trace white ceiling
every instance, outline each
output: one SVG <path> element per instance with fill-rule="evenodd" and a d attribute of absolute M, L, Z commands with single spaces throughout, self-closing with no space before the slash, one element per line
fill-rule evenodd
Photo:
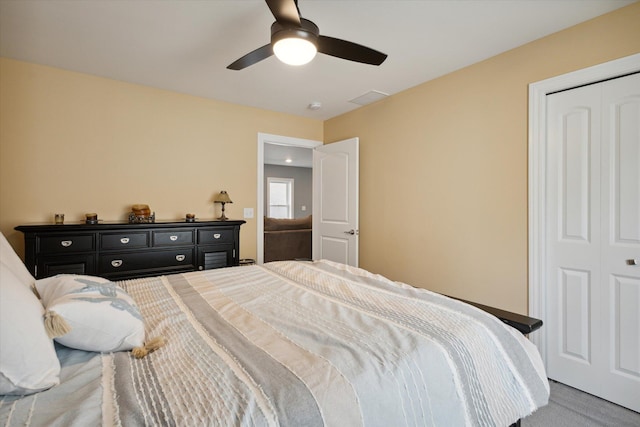
<path fill-rule="evenodd" d="M 264 147 L 264 164 L 284 166 L 291 166 L 308 168 L 312 168 L 313 164 L 313 150 L 308 148 L 274 144 L 267 143 Z"/>
<path fill-rule="evenodd" d="M 244 54 L 269 42 L 270 26 L 274 20 L 263 0 L 0 0 L 0 55 L 7 57 L 208 98 L 324 120 L 360 107 L 347 101 L 373 90 L 393 94 L 560 30 L 634 2 L 636 0 L 422 0 L 405 1 L 363 0 L 299 0 L 301 15 L 319 25 L 321 34 L 356 42 L 388 54 L 388 59 L 379 67 L 351 62 L 319 54 L 310 64 L 299 67 L 286 66 L 273 57 L 240 71 L 227 70 L 226 66 Z M 320 110 L 311 110 L 306 107 L 316 101 L 323 103 Z"/>

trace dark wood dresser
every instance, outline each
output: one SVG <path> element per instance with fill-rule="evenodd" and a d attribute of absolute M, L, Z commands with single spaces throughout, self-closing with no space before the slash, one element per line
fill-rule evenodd
<path fill-rule="evenodd" d="M 30 272 L 38 279 L 62 273 L 94 275 L 116 280 L 233 266 L 239 265 L 239 233 L 243 220 L 172 222 L 161 222 L 138 224 L 124 223 L 21 225 L 14 228 L 24 233 L 25 243 L 25 263 Z"/>

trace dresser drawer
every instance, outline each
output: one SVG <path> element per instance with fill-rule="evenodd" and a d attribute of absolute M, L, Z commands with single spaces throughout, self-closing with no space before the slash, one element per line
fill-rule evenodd
<path fill-rule="evenodd" d="M 106 250 L 119 249 L 140 248 L 149 247 L 149 236 L 148 232 L 133 232 L 129 233 L 104 233 L 100 234 L 100 248 Z"/>
<path fill-rule="evenodd" d="M 217 244 L 234 243 L 234 232 L 233 228 L 220 228 L 216 228 L 202 229 L 198 230 L 198 244 Z"/>
<path fill-rule="evenodd" d="M 188 245 L 193 244 L 193 233 L 191 230 L 185 231 L 152 231 L 152 238 L 153 246 L 167 246 Z"/>
<path fill-rule="evenodd" d="M 94 234 L 88 234 L 86 235 L 76 235 L 44 236 L 38 238 L 39 244 L 39 252 L 43 254 L 60 254 L 93 251 L 94 249 Z"/>
<path fill-rule="evenodd" d="M 146 270 L 151 270 L 172 268 L 179 269 L 194 269 L 194 248 L 182 248 L 169 250 L 140 252 L 104 254 L 100 257 L 98 269 L 101 274 L 106 274 L 126 272 Z"/>
<path fill-rule="evenodd" d="M 94 271 L 94 266 L 95 258 L 93 254 L 81 254 L 65 255 L 53 255 L 40 257 L 37 264 L 36 274 L 37 278 L 49 277 L 58 274 L 92 274 Z"/>

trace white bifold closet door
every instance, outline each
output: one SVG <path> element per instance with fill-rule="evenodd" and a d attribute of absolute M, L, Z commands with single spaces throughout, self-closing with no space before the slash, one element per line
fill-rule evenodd
<path fill-rule="evenodd" d="M 547 371 L 550 378 L 601 397 L 636 411 L 640 411 L 640 73 L 547 96 L 547 243 L 546 270 L 547 344 Z"/>

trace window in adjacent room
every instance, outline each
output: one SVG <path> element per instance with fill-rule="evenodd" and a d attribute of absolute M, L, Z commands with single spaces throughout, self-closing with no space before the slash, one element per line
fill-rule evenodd
<path fill-rule="evenodd" d="M 293 218 L 293 195 L 294 179 L 288 178 L 284 178 L 268 177 L 268 192 L 267 196 L 268 200 L 268 216 L 274 218 Z"/>

